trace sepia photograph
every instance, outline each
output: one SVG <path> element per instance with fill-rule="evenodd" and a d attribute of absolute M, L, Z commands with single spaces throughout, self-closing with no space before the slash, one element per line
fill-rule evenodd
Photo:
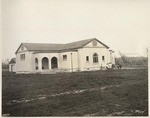
<path fill-rule="evenodd" d="M 122 116 L 149 116 L 148 83 L 148 68 L 150 64 L 150 36 L 150 0 L 2 0 L 2 54 L 1 61 L 2 67 L 1 71 L 2 75 L 1 84 L 1 107 L 1 117 L 83 117 Z"/>

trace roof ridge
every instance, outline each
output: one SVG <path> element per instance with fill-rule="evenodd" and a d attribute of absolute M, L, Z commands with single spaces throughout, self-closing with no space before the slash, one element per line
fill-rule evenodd
<path fill-rule="evenodd" d="M 65 45 L 62 43 L 63 44 L 57 43 L 30 43 L 26 42 L 28 43 L 24 42 L 20 44 L 53 44 L 58 45 L 56 44 L 61 45 Z"/>
<path fill-rule="evenodd" d="M 64 44 L 62 45 L 73 43 L 85 41 L 90 40 L 97 39 L 95 38 L 90 38 L 88 39 L 80 40 L 72 42 L 66 43 L 32 43 L 26 42 L 22 42 L 22 44 Z"/>
<path fill-rule="evenodd" d="M 80 40 L 68 43 L 64 43 L 67 44 L 79 42 L 91 40 L 95 39 L 97 38 L 90 38 L 88 39 Z"/>

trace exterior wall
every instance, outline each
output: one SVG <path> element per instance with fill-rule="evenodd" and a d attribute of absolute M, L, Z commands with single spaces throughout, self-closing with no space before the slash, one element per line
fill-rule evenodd
<path fill-rule="evenodd" d="M 25 72 L 28 73 L 48 72 L 57 71 L 71 71 L 69 72 L 76 71 L 81 71 L 94 70 L 98 70 L 102 68 L 100 67 L 106 67 L 108 63 L 116 64 L 115 63 L 115 61 L 113 52 L 108 49 L 100 43 L 97 40 L 97 45 L 93 45 L 93 43 L 91 42 L 86 45 L 82 48 L 75 50 L 77 51 L 72 51 L 57 53 L 37 53 L 26 51 L 28 50 L 24 47 L 23 49 L 21 46 L 16 55 L 16 68 L 15 68 L 17 73 Z M 56 69 L 52 69 L 51 59 L 54 57 L 58 58 L 57 59 L 58 68 Z M 48 58 L 48 69 L 42 69 L 42 60 L 44 57 Z M 93 54 L 96 53 L 98 54 L 98 63 L 93 63 Z M 25 60 L 21 60 L 20 58 L 20 54 L 25 54 Z M 67 55 L 67 59 L 65 60 L 63 59 L 63 55 Z M 86 59 L 86 55 L 87 56 L 89 57 L 89 61 L 87 63 Z M 36 57 L 38 61 L 38 63 L 36 66 L 35 59 Z M 102 60 L 102 56 L 106 57 L 105 58 L 105 60 Z M 35 67 L 38 66 L 38 68 Z"/>
<path fill-rule="evenodd" d="M 21 46 L 18 50 L 18 53 L 27 52 L 28 51 L 27 48 L 22 45 Z"/>
<path fill-rule="evenodd" d="M 60 62 L 59 64 L 60 60 L 59 53 L 36 53 L 38 54 L 34 54 L 33 58 L 33 62 L 34 62 L 33 66 L 34 70 L 33 68 L 34 72 L 41 72 L 46 71 L 42 69 L 42 60 L 45 56 L 46 57 L 48 58 L 49 68 L 50 69 L 47 69 L 47 71 L 51 70 L 52 70 L 51 67 L 51 60 L 54 56 L 55 57 L 57 58 L 58 68 L 60 68 Z M 38 60 L 38 70 L 36 70 L 35 65 L 35 58 L 39 59 Z"/>
<path fill-rule="evenodd" d="M 33 66 L 34 68 L 34 72 L 41 72 L 46 71 L 44 72 L 52 71 L 51 66 L 51 59 L 54 57 L 56 57 L 58 62 L 57 61 L 58 65 L 58 70 L 61 71 L 74 71 L 78 70 L 78 64 L 77 59 L 78 61 L 77 52 L 73 51 L 69 51 L 71 52 L 56 53 L 40 53 L 34 54 L 33 58 L 34 62 Z M 45 57 L 49 58 L 48 59 L 49 65 L 49 69 L 45 70 L 42 69 L 42 59 Z M 38 60 L 38 69 L 36 70 L 35 62 L 35 58 L 39 59 Z M 63 60 L 63 55 L 67 55 L 67 59 L 65 60 Z M 72 56 L 71 54 L 72 52 Z"/>
<path fill-rule="evenodd" d="M 68 51 L 70 52 L 66 52 L 60 53 L 60 61 L 59 59 L 60 63 L 60 69 L 64 71 L 78 71 L 79 69 L 79 68 L 78 64 L 79 66 L 78 61 L 78 55 L 77 51 Z M 67 59 L 65 60 L 63 60 L 63 55 L 67 55 Z"/>
<path fill-rule="evenodd" d="M 110 59 L 112 64 L 115 64 L 115 59 L 114 52 L 110 52 Z"/>
<path fill-rule="evenodd" d="M 102 68 L 100 67 L 106 67 L 108 63 L 112 62 L 110 61 L 112 60 L 114 62 L 112 58 L 111 60 L 112 53 L 111 55 L 109 50 L 110 49 L 108 49 L 98 42 L 97 43 L 96 47 L 95 45 L 94 47 L 92 42 L 90 42 L 90 43 L 84 46 L 83 48 L 79 49 L 78 50 L 79 63 L 79 67 L 81 71 L 90 70 L 98 70 Z M 98 63 L 93 63 L 93 54 L 96 53 L 98 54 Z M 89 56 L 89 60 L 87 63 L 86 59 L 86 56 Z M 105 59 L 103 62 L 102 57 L 103 55 L 105 58 Z"/>
<path fill-rule="evenodd" d="M 29 52 L 25 51 L 27 52 L 21 52 L 16 54 L 16 72 L 18 73 L 22 73 L 23 72 L 24 73 L 28 73 L 33 72 L 33 63 L 34 65 L 33 60 L 33 52 Z M 25 59 L 23 60 L 20 59 L 20 54 L 25 54 Z"/>
<path fill-rule="evenodd" d="M 105 48 L 105 46 L 98 42 L 97 41 L 97 45 L 95 46 L 94 47 L 92 42 L 89 43 L 83 47 L 93 47 L 98 48 L 96 47 L 104 48 Z"/>
<path fill-rule="evenodd" d="M 16 72 L 16 64 L 14 63 L 10 64 L 9 65 L 9 72 Z"/>
<path fill-rule="evenodd" d="M 110 54 L 108 49 L 104 48 L 82 48 L 84 49 L 80 49 L 78 50 L 80 57 L 79 56 L 80 60 L 80 69 L 81 71 L 86 70 L 97 70 L 101 68 L 101 66 L 106 67 L 106 64 L 110 62 Z M 93 63 L 93 54 L 96 53 L 98 54 L 98 63 Z M 89 60 L 87 63 L 86 59 L 86 56 L 89 56 Z M 103 55 L 105 58 L 105 59 L 103 62 L 102 57 Z"/>

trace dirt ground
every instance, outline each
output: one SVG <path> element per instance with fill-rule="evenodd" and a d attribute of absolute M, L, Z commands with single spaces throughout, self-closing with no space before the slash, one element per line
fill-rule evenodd
<path fill-rule="evenodd" d="M 69 73 L 47 74 L 17 74 L 6 72 L 2 72 L 2 112 L 3 116 L 148 116 L 148 69 L 123 69 L 121 70 L 111 70 L 99 71 L 87 72 Z"/>

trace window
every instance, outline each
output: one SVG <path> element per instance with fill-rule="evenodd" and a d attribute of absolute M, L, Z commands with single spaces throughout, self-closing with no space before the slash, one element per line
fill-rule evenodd
<path fill-rule="evenodd" d="M 105 61 L 105 56 L 102 56 L 102 61 Z"/>
<path fill-rule="evenodd" d="M 63 55 L 63 60 L 66 61 L 67 59 L 67 55 Z"/>
<path fill-rule="evenodd" d="M 25 54 L 20 54 L 20 60 L 25 60 Z"/>
<path fill-rule="evenodd" d="M 92 44 L 94 45 L 92 46 L 97 46 L 97 41 L 95 40 L 93 40 Z"/>
<path fill-rule="evenodd" d="M 86 56 L 86 61 L 89 62 L 89 56 Z"/>
<path fill-rule="evenodd" d="M 38 70 L 38 60 L 39 59 L 35 58 L 35 69 Z"/>
<path fill-rule="evenodd" d="M 98 55 L 99 54 L 95 53 L 93 55 L 93 63 L 98 63 Z"/>

